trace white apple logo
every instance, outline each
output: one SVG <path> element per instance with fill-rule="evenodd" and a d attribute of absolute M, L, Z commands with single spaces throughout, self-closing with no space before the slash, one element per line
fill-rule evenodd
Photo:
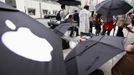
<path fill-rule="evenodd" d="M 47 40 L 43 38 L 41 38 L 37 36 L 30 31 L 31 30 L 25 27 L 21 27 L 16 31 L 8 31 L 3 34 L 1 39 L 3 43 L 8 49 L 21 56 L 32 60 L 43 62 L 45 61 L 46 62 L 51 61 L 52 58 L 51 53 L 53 49 L 53 48 Z M 17 29 L 16 28 L 15 24 L 11 21 L 10 20 L 6 20 L 5 23 L 7 26 L 8 27 L 13 30 Z"/>

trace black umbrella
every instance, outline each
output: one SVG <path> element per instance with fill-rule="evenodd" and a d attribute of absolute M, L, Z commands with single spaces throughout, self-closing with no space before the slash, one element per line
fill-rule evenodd
<path fill-rule="evenodd" d="M 66 31 L 71 27 L 72 27 L 71 23 L 62 23 L 56 27 L 53 31 L 57 34 L 58 34 L 59 37 L 63 37 Z M 63 49 L 68 49 L 69 47 L 69 41 L 64 38 L 62 38 L 62 49 L 65 50 Z"/>
<path fill-rule="evenodd" d="M 70 6 L 74 6 L 81 5 L 81 2 L 80 1 L 72 0 L 58 0 L 57 2 L 61 4 L 64 4 Z"/>
<path fill-rule="evenodd" d="M 66 75 L 66 73 L 63 60 L 62 49 L 62 43 L 60 38 L 56 34 L 40 23 L 23 13 L 17 10 L 16 9 L 4 4 L 5 3 L 0 2 L 0 75 Z"/>
<path fill-rule="evenodd" d="M 124 0 L 106 0 L 104 1 L 103 1 L 97 5 L 96 6 L 96 12 L 103 15 L 107 16 L 120 15 L 126 14 L 129 10 L 133 8 L 131 5 Z"/>
<path fill-rule="evenodd" d="M 60 36 L 61 38 L 69 28 L 72 27 L 71 23 L 62 23 L 54 29 L 54 32 Z"/>
<path fill-rule="evenodd" d="M 92 72 L 98 68 L 103 64 L 113 57 L 120 53 L 124 51 L 124 47 L 123 42 L 124 38 L 117 37 L 107 36 L 95 36 L 91 38 L 87 41 L 79 43 L 69 54 L 66 58 L 65 60 L 67 72 L 67 75 L 88 75 Z"/>

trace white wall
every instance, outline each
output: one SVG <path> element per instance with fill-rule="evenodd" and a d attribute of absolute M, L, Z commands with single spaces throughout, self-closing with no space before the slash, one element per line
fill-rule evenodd
<path fill-rule="evenodd" d="M 25 6 L 26 14 L 28 14 L 28 8 L 32 8 L 36 9 L 36 13 L 34 17 L 34 15 L 29 15 L 34 18 L 39 18 L 40 17 L 39 13 L 40 15 L 39 10 L 39 2 L 35 1 L 25 0 Z"/>
<path fill-rule="evenodd" d="M 48 1 L 44 2 L 42 2 L 31 0 L 16 0 L 16 5 L 18 10 L 19 8 L 19 10 L 24 12 L 30 16 L 34 18 L 43 18 L 44 17 L 43 10 L 48 10 L 49 13 L 50 11 L 52 16 L 53 12 L 54 11 L 58 11 L 62 8 L 60 7 L 61 5 L 55 2 L 56 3 Z M 79 7 L 69 6 L 68 5 L 66 9 L 70 12 L 73 12 L 75 10 L 79 10 Z M 28 13 L 28 9 L 31 8 L 37 10 L 35 11 L 35 15 L 29 15 Z"/>
<path fill-rule="evenodd" d="M 17 8 L 18 9 L 23 12 L 25 12 L 24 4 L 24 0 L 16 0 L 16 4 Z"/>
<path fill-rule="evenodd" d="M 36 9 L 36 14 L 35 15 L 31 15 L 31 17 L 33 17 L 33 18 L 40 18 L 41 15 L 42 15 L 42 19 L 44 15 L 43 15 L 43 12 L 41 11 L 41 13 L 40 13 L 40 2 L 37 1 L 25 0 L 25 10 L 28 11 L 28 8 L 33 8 Z M 53 10 L 57 10 L 57 11 L 60 10 L 60 5 L 59 4 L 55 4 L 50 2 L 41 2 L 41 10 L 44 10 L 46 9 L 52 13 Z M 28 14 L 28 12 L 26 12 Z M 41 14 L 41 15 L 40 14 Z"/>
<path fill-rule="evenodd" d="M 42 2 L 41 7 L 42 10 L 47 10 L 45 9 L 49 10 L 49 13 L 50 11 L 53 16 L 53 11 L 57 11 L 57 12 L 61 9 L 60 4 L 56 4 L 48 2 Z M 42 13 L 43 13 L 43 12 L 42 11 Z"/>
<path fill-rule="evenodd" d="M 5 3 L 5 0 L 0 0 L 1 1 Z"/>

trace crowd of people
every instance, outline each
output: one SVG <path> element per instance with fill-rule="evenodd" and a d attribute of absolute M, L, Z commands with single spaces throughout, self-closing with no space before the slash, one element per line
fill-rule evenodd
<path fill-rule="evenodd" d="M 82 33 L 92 33 L 93 31 L 93 27 L 95 27 L 95 34 L 96 36 L 101 35 L 110 35 L 111 30 L 113 29 L 115 33 L 115 27 L 119 28 L 117 30 L 116 36 L 123 37 L 124 37 L 123 30 L 125 28 L 130 32 L 134 33 L 134 30 L 132 26 L 134 25 L 134 11 L 127 14 L 128 15 L 124 15 L 108 16 L 102 15 L 98 13 L 94 13 L 94 11 L 90 11 L 89 8 L 88 4 L 87 6 L 86 4 L 83 9 L 78 12 L 78 10 L 75 10 L 73 14 L 70 14 L 66 11 L 65 12 L 66 7 L 65 9 L 66 6 L 65 5 L 61 5 L 60 15 L 61 17 L 61 23 L 66 22 L 70 22 L 72 25 L 72 27 L 68 29 L 71 31 L 70 36 L 71 37 L 75 36 L 74 35 L 74 32 L 76 32 L 76 36 L 82 35 Z M 66 16 L 69 14 L 69 16 L 66 20 Z"/>
<path fill-rule="evenodd" d="M 94 26 L 96 31 L 95 34 L 96 36 L 103 35 L 107 35 L 109 36 L 111 32 L 112 28 L 114 30 L 114 34 L 117 27 L 117 31 L 116 36 L 120 37 L 124 37 L 123 29 L 125 29 L 129 32 L 134 33 L 134 11 L 132 11 L 128 13 L 123 15 L 109 16 L 102 15 L 98 13 L 94 13 L 94 11 L 91 11 L 90 13 L 89 6 L 87 5 L 85 5 L 83 9 L 78 12 L 76 9 L 73 14 L 69 15 L 69 16 L 66 20 L 65 17 L 68 13 L 64 12 L 65 8 L 65 5 L 63 5 L 61 6 L 62 10 L 61 8 L 61 12 L 60 14 L 62 18 L 61 19 L 61 23 L 63 22 L 67 22 L 68 24 L 68 22 L 72 24 L 72 25 L 73 26 L 68 29 L 71 30 L 70 37 L 73 37 L 74 36 L 74 32 L 76 32 L 76 36 L 82 35 L 83 33 L 88 34 L 93 32 L 93 28 Z M 112 69 L 112 75 L 132 75 L 134 74 L 133 69 L 134 68 L 132 64 L 134 63 L 133 61 L 133 57 L 134 43 L 130 43 L 132 44 L 129 44 L 125 50 L 126 50 L 126 53 L 122 58 Z M 130 64 L 125 66 L 124 66 L 125 64 Z"/>

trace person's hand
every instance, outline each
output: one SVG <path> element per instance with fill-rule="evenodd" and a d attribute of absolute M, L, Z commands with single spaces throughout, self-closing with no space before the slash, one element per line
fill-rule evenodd
<path fill-rule="evenodd" d="M 134 52 L 134 43 L 131 43 L 129 46 L 128 44 L 125 50 L 128 52 Z"/>
<path fill-rule="evenodd" d="M 127 25 L 126 28 L 129 32 L 134 33 L 134 27 L 131 25 Z"/>

